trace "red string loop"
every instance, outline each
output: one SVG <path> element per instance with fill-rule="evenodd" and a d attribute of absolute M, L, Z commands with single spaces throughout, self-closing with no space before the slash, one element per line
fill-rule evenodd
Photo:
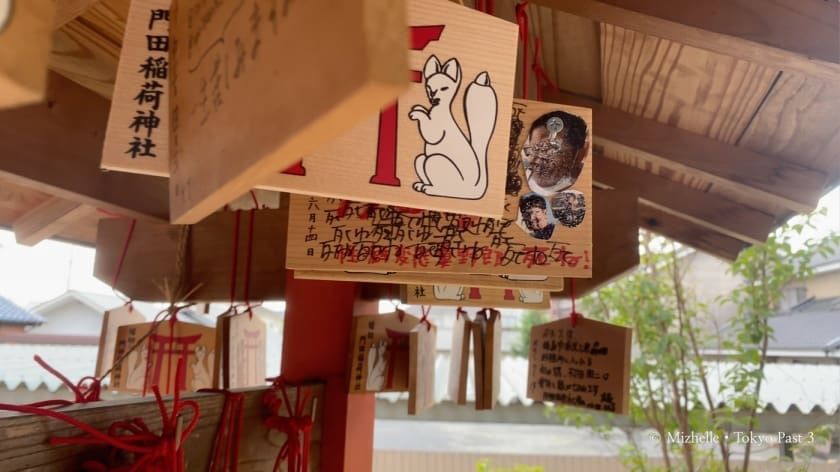
<path fill-rule="evenodd" d="M 281 447 L 274 464 L 273 471 L 278 472 L 283 461 L 287 461 L 287 471 L 292 472 L 308 472 L 308 465 L 310 445 L 310 438 L 313 422 L 313 417 L 305 415 L 306 405 L 312 395 L 312 391 L 301 392 L 301 386 L 296 384 L 296 403 L 293 408 L 288 395 L 287 387 L 289 387 L 283 377 L 278 377 L 266 379 L 272 383 L 271 389 L 265 394 L 264 401 L 270 412 L 269 417 L 264 420 L 264 424 L 269 428 L 280 432 L 286 435 L 286 441 Z M 282 416 L 281 411 L 285 404 L 286 415 Z M 313 404 L 313 415 L 316 406 Z"/>
<path fill-rule="evenodd" d="M 76 437 L 53 437 L 48 441 L 52 445 L 107 445 L 113 448 L 108 464 L 98 461 L 88 461 L 83 466 L 85 470 L 94 471 L 129 472 L 184 472 L 184 462 L 183 445 L 197 424 L 200 412 L 198 404 L 192 400 L 181 401 L 179 393 L 175 393 L 171 414 L 168 413 L 159 390 L 156 385 L 153 389 L 163 425 L 160 435 L 152 432 L 141 418 L 115 422 L 109 428 L 107 433 L 103 433 L 90 425 L 61 412 L 35 406 L 0 404 L 0 410 L 36 415 L 56 419 L 76 427 L 87 435 Z M 123 451 L 135 454 L 135 460 L 133 464 L 125 466 L 115 466 L 116 451 Z M 192 418 L 185 428 L 179 433 L 179 417 L 187 410 L 191 410 Z M 183 360 L 179 360 L 177 375 L 182 378 L 185 374 Z"/>
<path fill-rule="evenodd" d="M 522 78 L 522 99 L 528 99 L 528 66 L 527 62 L 529 46 L 528 17 L 527 8 L 529 1 L 523 1 L 515 6 L 516 19 L 519 27 L 519 39 L 523 45 Z"/>
<path fill-rule="evenodd" d="M 232 308 L 235 301 L 236 285 L 237 279 L 239 234 L 241 214 L 240 210 L 236 210 L 234 218 L 234 225 L 232 239 L 231 283 L 230 288 L 230 303 Z"/>
<path fill-rule="evenodd" d="M 431 310 L 431 306 L 422 306 L 421 309 L 422 316 L 421 317 L 418 324 L 422 324 L 425 323 L 427 327 L 427 331 L 431 331 L 431 323 L 428 319 Z"/>
<path fill-rule="evenodd" d="M 46 370 L 62 381 L 63 384 L 73 392 L 74 396 L 74 401 L 64 400 L 59 399 L 53 400 L 47 400 L 28 404 L 28 406 L 37 407 L 58 407 L 67 406 L 73 404 L 84 404 L 99 401 L 101 401 L 101 380 L 91 376 L 87 376 L 80 379 L 78 383 L 74 384 L 64 375 L 59 371 L 51 366 L 38 355 L 34 355 L 34 360 Z"/>
<path fill-rule="evenodd" d="M 476 0 L 476 9 L 485 13 L 492 15 L 494 15 L 495 9 L 494 4 L 494 0 Z"/>

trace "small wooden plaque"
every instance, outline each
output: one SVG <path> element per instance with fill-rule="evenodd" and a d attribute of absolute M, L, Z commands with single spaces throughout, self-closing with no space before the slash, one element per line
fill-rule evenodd
<path fill-rule="evenodd" d="M 501 338 L 502 330 L 500 313 L 495 310 L 480 310 L 472 324 L 473 333 L 473 348 L 475 367 L 475 404 L 477 410 L 493 410 L 499 393 L 501 369 Z"/>
<path fill-rule="evenodd" d="M 360 0 L 336 2 L 329 0 L 288 1 L 260 0 L 237 2 L 181 0 L 172 4 L 172 126 L 170 168 L 171 220 L 176 223 L 195 223 L 280 170 L 374 114 L 398 97 L 409 84 L 407 55 L 406 10 L 404 0 Z"/>
<path fill-rule="evenodd" d="M 435 370 L 437 347 L 437 327 L 430 323 L 421 323 L 414 327 L 410 333 L 409 384 L 408 415 L 415 415 L 424 410 L 432 407 L 435 403 L 434 393 L 435 389 Z"/>
<path fill-rule="evenodd" d="M 169 76 L 170 66 L 168 50 L 171 0 L 131 0 L 126 22 L 102 156 L 101 166 L 105 169 L 161 176 L 169 176 L 169 138 L 170 120 L 169 101 L 170 95 Z"/>
<path fill-rule="evenodd" d="M 536 401 L 547 401 L 612 413 L 627 414 L 629 409 L 629 393 L 632 329 L 583 318 L 578 320 L 576 326 L 572 328 L 569 317 L 557 321 L 533 327 L 530 336 L 528 387 L 528 397 Z"/>
<path fill-rule="evenodd" d="M 450 358 L 450 366 L 448 384 L 448 394 L 451 401 L 457 404 L 462 405 L 466 404 L 467 398 L 467 390 L 468 364 L 470 356 L 470 342 L 472 331 L 472 324 L 465 311 L 460 311 L 457 315 L 452 330 L 452 344 Z"/>
<path fill-rule="evenodd" d="M 266 372 L 266 325 L 259 317 L 253 316 L 246 312 L 240 313 L 229 312 L 218 317 L 216 330 L 217 340 L 217 346 L 216 367 L 214 371 L 219 377 L 218 381 L 214 380 L 214 385 L 224 389 L 260 386 L 265 384 Z"/>
<path fill-rule="evenodd" d="M 277 172 L 261 183 L 267 188 L 299 193 L 494 217 L 502 216 L 505 184 L 505 163 L 509 138 L 509 112 L 513 97 L 517 47 L 517 28 L 515 24 L 452 2 L 440 0 L 406 0 L 410 42 L 408 54 L 413 82 L 398 101 L 385 107 L 326 145 L 303 157 L 302 162 L 288 169 L 277 167 Z"/>
<path fill-rule="evenodd" d="M 403 287 L 402 296 L 402 301 L 408 304 L 431 305 L 507 308 L 546 309 L 550 308 L 550 299 L 549 292 L 536 289 L 522 289 L 468 287 L 456 285 L 439 285 L 407 285 Z"/>
<path fill-rule="evenodd" d="M 106 311 L 103 317 L 95 375 L 99 377 L 112 368 L 115 360 L 115 350 L 117 342 L 118 329 L 125 325 L 142 323 L 146 321 L 146 317 L 135 308 L 127 305 L 120 306 Z"/>
<path fill-rule="evenodd" d="M 419 318 L 406 313 L 395 312 L 390 314 L 356 316 L 353 320 L 353 334 L 351 358 L 351 371 L 349 387 L 350 393 L 385 392 L 403 392 L 409 390 L 409 370 L 410 338 L 409 333 L 419 322 Z"/>
<path fill-rule="evenodd" d="M 143 392 L 144 384 L 149 392 L 156 384 L 163 394 L 173 394 L 177 388 L 183 391 L 196 391 L 203 388 L 212 388 L 216 349 L 215 329 L 190 323 L 177 322 L 173 325 L 165 321 L 158 324 L 153 333 L 141 342 L 141 338 L 155 327 L 155 323 L 144 323 L 121 326 L 118 330 L 115 357 L 124 359 L 116 364 L 111 376 L 111 388 L 118 391 L 135 392 Z M 179 359 L 184 359 L 186 369 L 185 384 L 177 385 L 176 372 Z M 138 348 L 131 349 L 139 343 Z"/>
<path fill-rule="evenodd" d="M 296 270 L 294 274 L 296 278 L 322 280 L 349 280 L 361 282 L 392 284 L 420 284 L 425 285 L 432 284 L 465 285 L 475 287 L 519 288 L 545 290 L 550 291 L 562 291 L 564 286 L 564 279 L 559 277 L 491 275 L 483 274 L 438 274 L 402 272 L 380 272 L 323 270 Z"/>

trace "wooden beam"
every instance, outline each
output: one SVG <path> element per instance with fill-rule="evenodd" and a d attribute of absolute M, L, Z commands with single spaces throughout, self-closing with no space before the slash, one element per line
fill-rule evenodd
<path fill-rule="evenodd" d="M 713 0 L 698 2 L 689 0 L 534 0 L 539 4 L 604 23 L 609 23 L 643 33 L 782 70 L 793 71 L 835 82 L 840 76 L 840 56 L 838 48 L 838 7 L 836 2 L 809 0 L 779 0 L 771 2 L 762 0 L 743 0 L 736 3 L 726 0 Z"/>
<path fill-rule="evenodd" d="M 12 228 L 15 234 L 16 243 L 31 246 L 54 236 L 79 219 L 96 210 L 88 206 L 77 202 L 53 197 L 20 217 L 13 223 Z"/>
<path fill-rule="evenodd" d="M 37 470 L 45 472 L 56 472 L 83 469 L 82 464 L 94 457 L 101 457 L 107 460 L 107 450 L 100 445 L 54 446 L 49 444 L 49 437 L 68 437 L 79 436 L 83 433 L 75 427 L 58 420 L 29 415 L 4 416 L 5 412 L 0 412 L 0 428 L 4 433 L 0 448 L 0 457 L 4 470 Z M 281 434 L 270 430 L 264 425 L 265 409 L 263 398 L 268 389 L 264 387 L 241 390 L 245 394 L 243 404 L 243 422 L 247 427 L 243 427 L 239 460 L 240 470 L 271 470 L 280 448 L 286 439 Z M 78 405 L 61 412 L 105 433 L 113 422 L 141 418 L 154 433 L 160 434 L 162 425 L 161 414 L 153 397 L 141 399 L 114 400 Z M 214 450 L 214 442 L 225 403 L 225 396 L 213 393 L 193 393 L 183 395 L 182 400 L 195 400 L 200 410 L 198 423 L 183 445 L 187 470 L 207 470 Z M 307 402 L 305 414 L 315 417 L 310 440 L 310 471 L 320 471 L 322 439 L 324 435 L 325 387 L 323 383 L 306 383 L 300 392 L 312 391 L 312 400 Z M 295 388 L 288 388 L 289 401 L 295 402 L 297 393 Z M 168 413 L 172 410 L 172 397 L 164 401 Z M 186 407 L 184 424 L 189 423 L 191 411 Z M 311 408 L 317 409 L 314 416 Z"/>
<path fill-rule="evenodd" d="M 166 179 L 154 177 L 113 172 L 103 172 L 99 169 L 104 133 L 109 107 L 107 100 L 52 72 L 50 76 L 46 103 L 9 110 L 0 111 L 0 178 L 22 186 L 28 187 L 63 198 L 132 217 L 147 219 L 168 220 L 168 189 Z"/>
<path fill-rule="evenodd" d="M 699 225 L 751 244 L 762 244 L 774 227 L 775 216 L 714 194 L 706 193 L 628 165 L 594 154 L 593 179 L 597 183 L 621 190 L 636 192 L 643 203 L 675 215 Z"/>
<path fill-rule="evenodd" d="M 594 101 L 566 93 L 547 91 L 546 101 L 592 108 L 593 114 L 595 151 L 609 157 L 613 154 L 630 154 L 654 165 L 659 165 L 702 178 L 723 189 L 743 195 L 748 199 L 759 198 L 801 213 L 808 213 L 816 207 L 821 196 L 827 180 L 827 174 L 791 162 L 757 153 L 741 147 L 735 146 L 606 106 Z"/>
<path fill-rule="evenodd" d="M 677 241 L 691 247 L 730 261 L 736 259 L 741 250 L 745 249 L 748 245 L 742 241 L 716 232 L 699 227 L 691 222 L 648 205 L 639 203 L 639 216 L 640 226 L 650 231 Z"/>
<path fill-rule="evenodd" d="M 129 0 L 60 0 L 56 21 L 65 23 L 56 26 L 49 61 L 50 69 L 91 90 L 108 99 L 112 97 L 129 4 Z"/>
<path fill-rule="evenodd" d="M 55 0 L 56 11 L 53 23 L 54 29 L 58 29 L 85 13 L 90 8 L 96 4 L 101 2 L 103 0 Z"/>

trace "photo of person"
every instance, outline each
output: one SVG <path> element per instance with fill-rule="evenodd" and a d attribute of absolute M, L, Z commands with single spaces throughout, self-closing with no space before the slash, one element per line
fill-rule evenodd
<path fill-rule="evenodd" d="M 531 191 L 547 197 L 552 197 L 575 184 L 582 170 L 589 147 L 587 123 L 580 117 L 561 111 L 555 111 L 541 116 L 532 123 L 521 153 L 526 178 Z"/>
<path fill-rule="evenodd" d="M 519 208 L 519 224 L 532 237 L 543 240 L 547 240 L 551 238 L 556 224 L 556 220 L 546 198 L 535 193 L 530 193 L 520 197 Z"/>
<path fill-rule="evenodd" d="M 576 227 L 582 223 L 585 217 L 586 211 L 586 203 L 584 193 L 577 191 L 564 191 L 551 199 L 552 214 L 562 226 L 571 228 Z"/>

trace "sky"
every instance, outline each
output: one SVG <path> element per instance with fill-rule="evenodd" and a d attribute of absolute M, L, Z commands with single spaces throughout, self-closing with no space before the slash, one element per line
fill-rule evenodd
<path fill-rule="evenodd" d="M 45 241 L 33 247 L 16 245 L 12 231 L 0 230 L 0 295 L 9 299 L 21 306 L 28 307 L 55 297 L 69 289 L 106 294 L 112 293 L 111 287 L 93 277 L 94 249 L 56 241 Z M 827 208 L 828 214 L 824 217 L 819 217 L 816 221 L 818 228 L 806 236 L 818 237 L 832 231 L 840 231 L 840 188 L 836 188 L 821 199 L 820 208 Z M 386 302 L 381 308 L 389 312 L 394 307 Z M 273 309 L 279 309 L 283 306 L 274 306 Z"/>

